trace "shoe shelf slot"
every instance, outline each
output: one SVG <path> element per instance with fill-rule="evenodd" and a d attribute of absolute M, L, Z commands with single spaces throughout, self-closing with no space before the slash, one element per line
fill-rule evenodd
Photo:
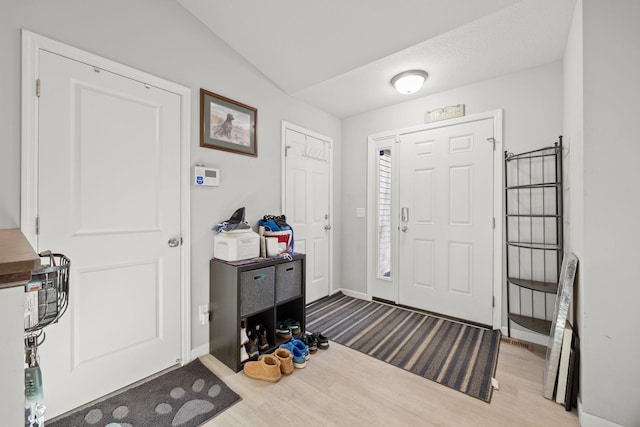
<path fill-rule="evenodd" d="M 242 369 L 243 365 L 240 360 L 240 341 L 241 321 L 246 326 L 247 332 L 260 324 L 266 328 L 269 348 L 261 353 L 271 353 L 280 343 L 280 339 L 275 335 L 276 321 L 288 318 L 298 320 L 303 328 L 305 317 L 305 254 L 293 254 L 292 259 L 278 258 L 261 259 L 253 261 L 230 262 L 217 259 L 210 260 L 210 299 L 211 321 L 209 325 L 209 350 L 212 355 L 236 372 Z"/>
<path fill-rule="evenodd" d="M 273 332 L 275 327 L 273 312 L 271 308 L 268 309 L 255 314 L 245 319 L 246 332 L 247 331 L 254 329 L 259 325 L 264 326 L 268 332 L 267 333 L 267 339 L 269 343 L 270 350 L 275 344 L 275 336 Z"/>

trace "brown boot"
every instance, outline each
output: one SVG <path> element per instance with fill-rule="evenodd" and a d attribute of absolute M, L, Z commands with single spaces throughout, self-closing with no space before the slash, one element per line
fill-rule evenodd
<path fill-rule="evenodd" d="M 277 382 L 281 377 L 280 364 L 280 360 L 276 357 L 270 354 L 266 354 L 257 361 L 252 361 L 246 362 L 243 369 L 246 375 L 255 379 L 271 382 Z"/>
<path fill-rule="evenodd" d="M 291 374 L 294 370 L 294 368 L 292 356 L 289 350 L 285 348 L 277 348 L 273 354 L 279 359 L 280 363 L 280 367 L 281 373 L 287 375 Z"/>

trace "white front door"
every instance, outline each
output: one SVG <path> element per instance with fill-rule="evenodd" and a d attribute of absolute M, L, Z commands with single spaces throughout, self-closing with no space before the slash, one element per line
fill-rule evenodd
<path fill-rule="evenodd" d="M 494 127 L 492 118 L 408 133 L 400 135 L 399 152 L 399 277 L 399 303 L 405 305 L 488 325 L 493 324 L 493 225 L 494 149 L 492 144 Z"/>
<path fill-rule="evenodd" d="M 306 254 L 306 303 L 311 302 L 328 295 L 330 291 L 330 261 L 331 243 L 330 180 L 331 143 L 329 139 L 289 124 L 283 124 L 285 151 L 285 215 L 294 232 L 295 252 Z"/>
<path fill-rule="evenodd" d="M 179 236 L 181 224 L 180 188 L 180 99 L 179 95 L 79 62 L 41 50 L 40 65 L 38 198 L 40 225 L 37 249 L 65 253 L 71 260 L 69 309 L 59 323 L 46 328 L 47 339 L 40 351 L 47 416 L 55 416 L 175 364 L 181 358 L 181 246 L 169 247 L 168 240 Z"/>

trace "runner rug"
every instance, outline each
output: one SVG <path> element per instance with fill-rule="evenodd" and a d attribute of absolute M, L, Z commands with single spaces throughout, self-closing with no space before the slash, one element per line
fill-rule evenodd
<path fill-rule="evenodd" d="M 484 401 L 490 402 L 492 394 L 491 380 L 495 373 L 501 335 L 500 330 L 491 330 L 422 313 L 383 303 L 367 301 L 346 296 L 340 292 L 308 305 L 306 311 L 306 329 L 311 332 L 320 332 L 333 341 Z"/>
<path fill-rule="evenodd" d="M 239 396 L 228 387 L 197 359 L 182 367 L 172 370 L 156 378 L 79 410 L 53 422 L 47 422 L 46 427 L 65 427 L 98 426 L 121 427 L 161 427 L 168 426 L 197 427 L 240 400 Z"/>

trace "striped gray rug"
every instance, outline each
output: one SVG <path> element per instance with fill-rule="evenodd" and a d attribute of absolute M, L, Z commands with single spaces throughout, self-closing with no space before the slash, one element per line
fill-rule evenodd
<path fill-rule="evenodd" d="M 490 330 L 425 314 L 379 302 L 371 302 L 346 296 L 340 292 L 306 306 L 306 330 L 313 332 L 321 332 L 331 340 L 411 372 L 487 402 L 491 401 L 492 391 L 491 379 L 496 369 L 501 334 L 499 330 Z"/>

